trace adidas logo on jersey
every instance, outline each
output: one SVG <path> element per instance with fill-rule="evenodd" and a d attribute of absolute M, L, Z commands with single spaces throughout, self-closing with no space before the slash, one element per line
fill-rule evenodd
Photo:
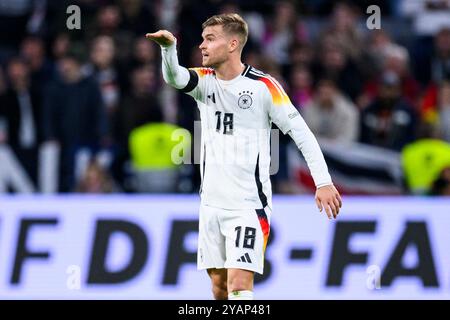
<path fill-rule="evenodd" d="M 244 253 L 246 254 L 242 256 L 238 259 L 237 258 L 237 262 L 241 262 L 252 263 L 252 262 L 248 253 Z"/>
<path fill-rule="evenodd" d="M 208 95 L 207 98 L 211 99 L 214 104 L 216 102 L 215 97 L 215 93 L 212 93 L 212 95 Z"/>

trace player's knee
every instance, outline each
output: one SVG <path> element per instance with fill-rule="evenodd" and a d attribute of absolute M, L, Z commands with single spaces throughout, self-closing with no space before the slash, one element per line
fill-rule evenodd
<path fill-rule="evenodd" d="M 217 283 L 213 283 L 212 289 L 213 295 L 216 300 L 226 300 L 228 297 L 227 285 L 226 282 L 215 282 Z"/>
<path fill-rule="evenodd" d="M 228 288 L 229 292 L 239 291 L 246 290 L 252 290 L 253 288 L 253 278 L 248 276 L 238 275 L 231 277 L 228 280 Z"/>

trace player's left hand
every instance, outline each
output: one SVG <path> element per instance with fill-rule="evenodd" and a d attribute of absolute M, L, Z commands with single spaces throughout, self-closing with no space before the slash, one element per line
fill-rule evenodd
<path fill-rule="evenodd" d="M 329 219 L 336 218 L 339 213 L 339 211 L 342 206 L 342 200 L 340 195 L 336 188 L 332 185 L 327 185 L 321 187 L 316 190 L 315 199 L 320 212 L 325 208 L 326 213 Z"/>

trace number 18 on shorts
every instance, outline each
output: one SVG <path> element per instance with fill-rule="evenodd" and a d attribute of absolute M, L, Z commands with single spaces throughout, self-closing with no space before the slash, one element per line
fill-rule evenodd
<path fill-rule="evenodd" d="M 270 230 L 270 223 L 271 209 L 267 206 L 263 209 L 255 209 L 233 210 L 212 207 L 201 204 L 200 208 L 199 221 L 198 255 L 197 257 L 198 269 L 221 268 L 233 268 L 249 270 L 262 274 L 264 263 L 264 254 Z"/>

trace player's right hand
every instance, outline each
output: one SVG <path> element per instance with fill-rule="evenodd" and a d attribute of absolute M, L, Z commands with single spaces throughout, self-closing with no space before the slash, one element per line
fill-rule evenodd
<path fill-rule="evenodd" d="M 166 30 L 159 30 L 159 31 L 152 33 L 148 33 L 146 34 L 146 38 L 151 40 L 155 42 L 161 46 L 164 47 L 170 46 L 175 43 L 176 39 L 174 35 L 170 32 Z"/>

